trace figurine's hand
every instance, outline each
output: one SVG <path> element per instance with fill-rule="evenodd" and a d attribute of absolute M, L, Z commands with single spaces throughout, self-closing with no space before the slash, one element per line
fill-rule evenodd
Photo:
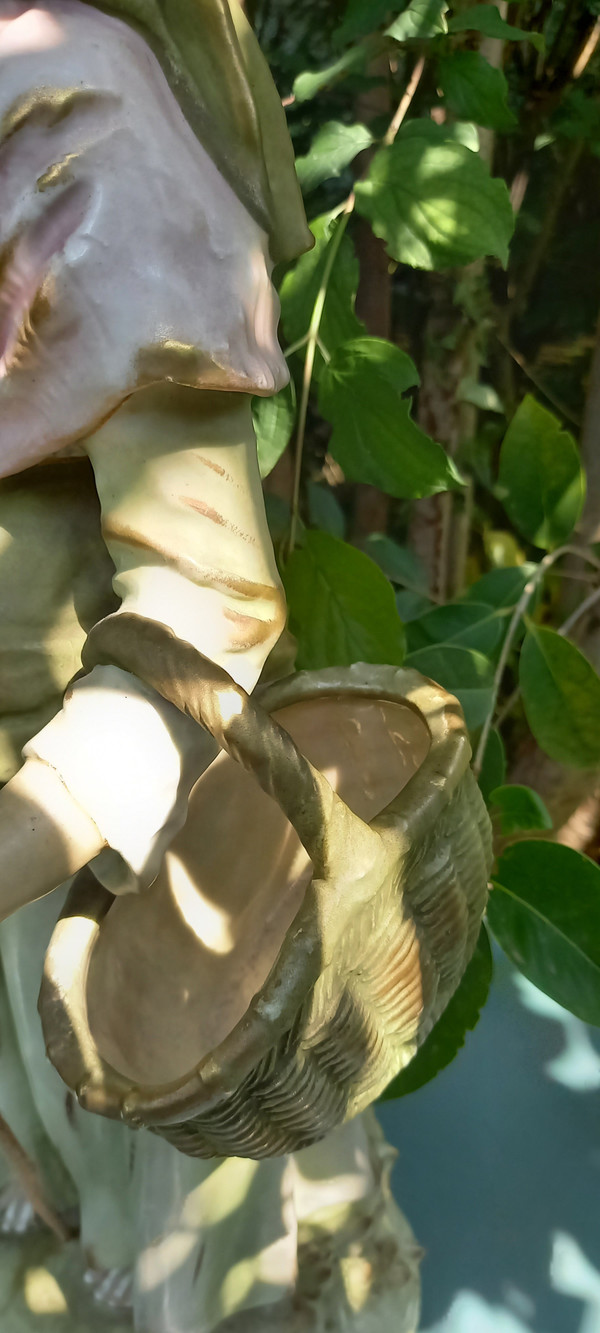
<path fill-rule="evenodd" d="M 3 789 L 0 801 L 0 920 L 4 920 L 21 906 L 41 897 L 62 883 L 99 853 L 104 845 L 104 840 L 96 824 L 68 790 L 55 770 L 31 757 Z"/>
<path fill-rule="evenodd" d="M 134 891 L 154 880 L 170 842 L 186 820 L 189 793 L 196 779 L 218 751 L 208 734 L 138 679 L 115 667 L 98 667 L 68 690 L 62 710 L 25 748 L 26 770 L 31 763 L 55 777 L 59 774 L 62 788 L 79 810 L 88 812 L 101 839 L 93 854 L 102 847 L 109 849 L 93 865 L 98 877 L 114 893 Z M 68 823 L 64 827 L 73 842 L 76 838 L 76 828 Z"/>

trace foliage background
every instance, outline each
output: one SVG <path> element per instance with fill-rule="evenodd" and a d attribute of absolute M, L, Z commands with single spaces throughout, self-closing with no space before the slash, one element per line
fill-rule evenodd
<path fill-rule="evenodd" d="M 269 518 L 286 589 L 299 667 L 384 661 L 413 665 L 459 695 L 471 731 L 476 771 L 494 823 L 497 855 L 487 924 L 461 989 L 416 1060 L 387 1091 L 388 1098 L 410 1093 L 448 1064 L 475 1025 L 489 989 L 492 967 L 488 929 L 528 979 L 582 1020 L 600 1025 L 600 803 L 600 375 L 598 233 L 600 154 L 600 7 L 595 0 L 485 4 L 376 0 L 255 0 L 247 6 L 287 107 L 315 248 L 278 277 L 282 306 L 282 329 L 293 385 L 275 400 L 255 403 L 255 414 Z"/>

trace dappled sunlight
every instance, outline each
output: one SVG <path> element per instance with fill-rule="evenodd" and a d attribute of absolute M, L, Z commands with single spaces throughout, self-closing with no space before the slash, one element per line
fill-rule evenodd
<path fill-rule="evenodd" d="M 591 1262 L 574 1237 L 565 1232 L 556 1232 L 553 1237 L 552 1256 L 550 1267 L 550 1278 L 553 1289 L 563 1295 L 575 1298 L 583 1302 L 585 1310 L 577 1333 L 600 1333 L 600 1272 Z"/>
<path fill-rule="evenodd" d="M 34 1315 L 53 1315 L 65 1313 L 68 1309 L 66 1298 L 57 1280 L 46 1267 L 28 1268 L 24 1277 L 24 1296 L 27 1307 Z"/>
<path fill-rule="evenodd" d="M 448 1315 L 439 1323 L 425 1331 L 425 1333 L 532 1333 L 531 1325 L 501 1306 L 489 1304 L 481 1297 L 473 1292 L 460 1292 L 455 1298 Z"/>
<path fill-rule="evenodd" d="M 206 949 L 218 954 L 228 954 L 234 947 L 236 943 L 232 916 L 204 897 L 192 880 L 188 869 L 175 853 L 167 853 L 173 901 L 184 922 L 194 933 Z"/>
<path fill-rule="evenodd" d="M 525 1008 L 542 1018 L 554 1023 L 561 1029 L 564 1042 L 564 1049 L 544 1065 L 545 1072 L 554 1081 L 574 1092 L 592 1092 L 600 1089 L 600 1050 L 595 1044 L 591 1028 L 538 989 L 521 974 L 515 973 L 513 983 Z"/>

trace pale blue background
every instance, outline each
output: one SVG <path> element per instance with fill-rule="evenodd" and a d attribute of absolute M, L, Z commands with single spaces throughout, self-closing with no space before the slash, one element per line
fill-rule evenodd
<path fill-rule="evenodd" d="M 492 994 L 478 1026 L 453 1065 L 411 1097 L 379 1106 L 380 1121 L 400 1154 L 394 1178 L 395 1193 L 426 1253 L 423 1269 L 422 1333 L 600 1333 L 600 1029 L 588 1029 L 512 971 L 504 958 L 497 958 Z"/>

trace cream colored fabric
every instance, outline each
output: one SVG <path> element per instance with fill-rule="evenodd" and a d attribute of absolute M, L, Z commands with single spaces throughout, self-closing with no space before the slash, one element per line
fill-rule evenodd
<path fill-rule="evenodd" d="M 279 307 L 271 281 L 267 235 L 240 201 L 190 127 L 154 54 L 130 26 L 75 0 L 17 5 L 0 0 L 0 144 L 2 148 L 2 190 L 0 200 L 0 249 L 5 257 L 0 284 L 0 475 L 9 475 L 86 435 L 138 386 L 167 379 L 194 386 L 269 394 L 285 384 L 289 375 L 275 337 Z"/>

